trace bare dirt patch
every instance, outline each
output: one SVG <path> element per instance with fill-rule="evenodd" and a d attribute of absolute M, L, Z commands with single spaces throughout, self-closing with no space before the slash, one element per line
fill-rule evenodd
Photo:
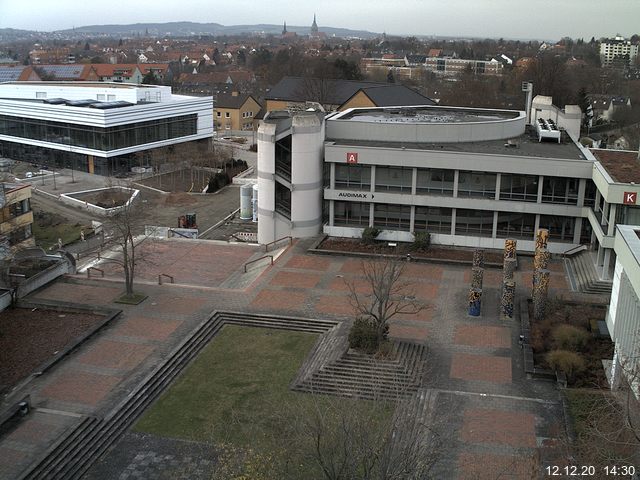
<path fill-rule="evenodd" d="M 98 325 L 105 317 L 88 313 L 74 313 L 54 310 L 38 309 L 10 308 L 3 311 L 0 317 L 0 350 L 2 357 L 0 364 L 0 393 L 4 392 L 14 386 L 57 352 L 74 343 L 78 337 Z"/>
<path fill-rule="evenodd" d="M 387 242 L 378 242 L 372 245 L 366 244 L 357 239 L 341 238 L 326 238 L 317 248 L 326 250 L 378 254 L 402 254 L 411 253 L 412 256 L 418 258 L 425 258 L 472 262 L 473 256 L 473 249 L 430 247 L 427 249 L 412 249 L 410 243 L 405 244 L 398 242 L 397 246 L 389 246 Z M 485 262 L 502 264 L 503 259 L 503 253 L 493 252 L 485 250 L 484 255 Z"/>

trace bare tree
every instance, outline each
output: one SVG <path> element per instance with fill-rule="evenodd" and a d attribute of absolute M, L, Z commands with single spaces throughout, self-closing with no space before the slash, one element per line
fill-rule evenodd
<path fill-rule="evenodd" d="M 388 330 L 388 323 L 390 319 L 399 314 L 416 314 L 426 308 L 425 304 L 416 300 L 413 284 L 402 277 L 407 263 L 397 258 L 385 257 L 381 259 L 374 259 L 362 262 L 362 271 L 367 288 L 366 293 L 360 293 L 355 282 L 344 280 L 349 290 L 349 300 L 358 318 L 364 318 L 374 322 L 379 342 L 385 341 Z"/>
<path fill-rule="evenodd" d="M 138 248 L 142 242 L 146 240 L 146 236 L 141 239 L 136 237 L 144 233 L 144 225 L 141 206 L 136 201 L 129 201 L 120 207 L 117 212 L 104 221 L 104 228 L 108 233 L 108 239 L 105 243 L 104 247 L 116 250 L 116 255 L 112 255 L 107 258 L 100 258 L 103 262 L 119 265 L 123 270 L 125 285 L 125 295 L 131 298 L 134 294 L 134 281 L 136 274 L 136 268 L 142 259 Z"/>

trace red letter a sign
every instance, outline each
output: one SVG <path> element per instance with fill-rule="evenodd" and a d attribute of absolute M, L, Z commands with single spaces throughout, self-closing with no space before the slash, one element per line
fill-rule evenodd
<path fill-rule="evenodd" d="M 346 156 L 347 158 L 347 163 L 352 164 L 357 164 L 358 162 L 358 153 L 352 152 L 347 152 Z"/>

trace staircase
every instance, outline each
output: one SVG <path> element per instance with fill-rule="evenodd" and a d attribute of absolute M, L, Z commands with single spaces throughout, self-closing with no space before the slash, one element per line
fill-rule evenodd
<path fill-rule="evenodd" d="M 414 454 L 419 455 L 429 443 L 430 439 L 430 428 L 434 423 L 434 415 L 438 394 L 433 390 L 421 388 L 414 394 L 400 403 L 394 414 L 393 420 L 392 453 L 400 455 Z"/>
<path fill-rule="evenodd" d="M 303 365 L 304 373 L 298 375 L 298 382 L 290 387 L 294 390 L 318 394 L 324 394 L 367 399 L 380 399 L 397 401 L 415 394 L 421 385 L 428 356 L 426 346 L 408 342 L 394 342 L 393 360 L 374 358 L 368 355 L 346 350 L 344 342 L 336 343 L 333 348 L 342 353 L 339 357 L 330 353 L 331 349 L 326 347 L 323 356 L 326 362 L 316 361 L 311 369 L 309 365 Z"/>
<path fill-rule="evenodd" d="M 570 279 L 573 291 L 576 291 L 589 294 L 611 295 L 612 282 L 608 281 L 600 280 L 592 260 L 592 254 L 588 251 L 583 251 L 570 257 L 565 257 L 565 268 Z"/>
<path fill-rule="evenodd" d="M 97 459 L 106 452 L 146 409 L 215 336 L 225 324 L 299 331 L 318 334 L 323 333 L 335 328 L 338 322 L 318 319 L 307 319 L 291 317 L 279 317 L 231 312 L 217 312 L 198 326 L 136 387 L 110 412 L 103 418 L 86 417 L 71 431 L 21 474 L 18 480 L 79 480 Z"/>

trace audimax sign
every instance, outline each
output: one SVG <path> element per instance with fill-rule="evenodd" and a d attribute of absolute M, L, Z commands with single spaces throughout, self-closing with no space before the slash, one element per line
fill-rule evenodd
<path fill-rule="evenodd" d="M 339 191 L 341 192 L 337 192 L 337 197 L 342 198 L 356 199 L 363 200 L 373 199 L 374 195 L 370 193 L 358 192 L 351 192 Z"/>

